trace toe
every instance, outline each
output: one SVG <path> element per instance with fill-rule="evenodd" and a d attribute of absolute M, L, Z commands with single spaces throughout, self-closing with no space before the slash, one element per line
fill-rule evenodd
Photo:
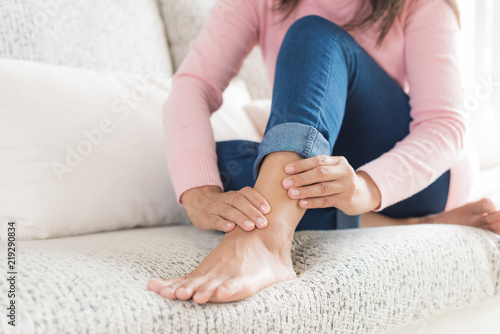
<path fill-rule="evenodd" d="M 211 298 L 215 291 L 220 285 L 223 282 L 220 280 L 210 280 L 199 287 L 193 297 L 193 301 L 194 301 L 199 304 L 204 304 L 208 302 Z"/>
<path fill-rule="evenodd" d="M 485 219 L 488 224 L 500 223 L 500 211 L 498 211 L 493 213 L 492 213 L 485 216 Z"/>
<path fill-rule="evenodd" d="M 160 293 L 161 289 L 172 284 L 177 282 L 181 280 L 183 278 L 177 277 L 174 278 L 162 280 L 154 278 L 150 279 L 147 284 L 147 290 L 153 291 L 157 293 Z"/>
<path fill-rule="evenodd" d="M 236 284 L 236 280 L 232 279 L 225 282 L 217 289 L 216 297 L 220 300 L 227 300 L 236 293 L 238 288 Z"/>
<path fill-rule="evenodd" d="M 190 279 L 189 279 L 179 286 L 175 292 L 176 297 L 179 299 L 183 300 L 187 300 L 191 298 L 196 291 L 198 287 L 207 281 L 207 279 L 203 277 L 198 278 Z"/>
<path fill-rule="evenodd" d="M 476 202 L 474 206 L 473 212 L 476 214 L 492 213 L 496 211 L 496 209 L 495 205 L 490 198 L 483 198 L 482 199 Z"/>
<path fill-rule="evenodd" d="M 500 235 L 500 222 L 492 224 L 490 226 L 490 231 L 494 232 L 495 233 Z"/>
<path fill-rule="evenodd" d="M 180 280 L 176 282 L 164 287 L 160 290 L 160 294 L 164 297 L 170 299 L 177 299 L 176 292 L 177 288 L 183 284 L 186 280 L 185 278 L 181 278 Z"/>
<path fill-rule="evenodd" d="M 211 300 L 215 302 L 228 302 L 240 300 L 244 299 L 252 295 L 253 293 L 251 286 L 244 278 L 236 278 L 225 281 L 217 290 L 216 293 Z"/>

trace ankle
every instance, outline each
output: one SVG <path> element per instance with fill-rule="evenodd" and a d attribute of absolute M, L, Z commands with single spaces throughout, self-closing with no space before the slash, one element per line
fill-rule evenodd
<path fill-rule="evenodd" d="M 281 251 L 290 253 L 294 235 L 294 230 L 288 222 L 281 222 L 278 220 L 271 221 L 266 229 L 258 231 L 260 233 L 260 237 L 267 249 L 273 252 L 277 251 Z"/>
<path fill-rule="evenodd" d="M 283 223 L 277 220 L 274 220 L 269 223 L 267 227 L 263 229 L 255 229 L 252 231 L 245 231 L 238 227 L 231 231 L 225 234 L 225 238 L 231 239 L 237 242 L 258 242 L 270 252 L 273 253 L 285 254 L 289 257 L 293 240 L 294 231 L 290 229 L 289 224 Z"/>

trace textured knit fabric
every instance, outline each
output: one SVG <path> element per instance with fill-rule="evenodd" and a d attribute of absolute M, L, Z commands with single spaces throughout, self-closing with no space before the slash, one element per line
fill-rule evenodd
<path fill-rule="evenodd" d="M 197 36 L 200 32 L 216 0 L 191 0 L 187 1 L 171 0 L 158 0 L 164 21 L 170 49 L 174 71 L 177 71 L 181 63 L 188 53 L 190 44 Z M 238 77 L 244 80 L 253 99 L 271 98 L 271 90 L 268 82 L 260 48 L 257 45 L 249 54 L 243 63 L 241 70 Z M 230 2 L 235 3 L 238 1 L 231 1 Z"/>
<path fill-rule="evenodd" d="M 470 181 L 466 178 L 453 178 L 454 170 L 468 166 L 464 148 L 465 126 L 461 110 L 462 90 L 456 54 L 457 21 L 450 6 L 441 0 L 409 0 L 402 10 L 381 46 L 376 46 L 378 34 L 375 26 L 365 32 L 355 31 L 349 32 L 379 64 L 392 77 L 410 94 L 411 115 L 410 134 L 387 153 L 358 169 L 370 174 L 382 194 L 379 211 L 422 190 L 448 169 L 452 169 L 452 184 L 449 188 L 455 191 L 446 206 L 452 208 L 464 203 L 470 195 Z M 219 0 L 215 5 L 201 33 L 192 44 L 190 51 L 174 77 L 173 90 L 164 107 L 164 121 L 167 146 L 167 159 L 178 199 L 188 189 L 205 185 L 216 185 L 222 188 L 216 161 L 215 144 L 209 122 L 210 114 L 218 108 L 222 102 L 221 94 L 229 82 L 238 72 L 244 58 L 257 43 L 261 46 L 270 84 L 273 84 L 276 59 L 284 35 L 291 24 L 300 17 L 317 14 L 343 26 L 360 11 L 364 12 L 370 8 L 358 8 L 361 1 L 339 0 L 335 1 L 323 0 L 302 1 L 296 10 L 286 20 L 279 22 L 283 15 L 270 9 L 274 2 L 270 0 L 245 0 L 230 2 Z"/>
<path fill-rule="evenodd" d="M 54 0 L 34 1 L 2 0 L 0 4 L 1 17 L 0 22 L 0 57 L 4 58 L 33 61 L 92 69 L 130 73 L 142 75 L 152 68 L 172 74 L 172 68 L 162 20 L 156 0 L 116 0 L 94 1 L 83 0 L 59 1 Z"/>
<path fill-rule="evenodd" d="M 300 278 L 274 285 L 241 302 L 218 304 L 198 305 L 191 301 L 168 300 L 145 288 L 150 277 L 165 278 L 184 275 L 191 271 L 222 238 L 222 233 L 201 231 L 192 226 L 177 226 L 136 229 L 49 240 L 17 242 L 17 332 L 11 331 L 4 315 L 0 324 L 0 333 L 44 334 L 113 333 L 166 333 L 178 334 L 211 333 L 223 334 L 246 333 L 307 333 L 354 334 L 377 333 L 448 311 L 489 301 L 500 294 L 500 236 L 482 230 L 458 226 L 418 226 L 336 231 L 296 232 L 292 253 L 293 265 Z M 6 258 L 6 244 L 1 242 L 0 267 L 3 277 L 0 283 L 1 301 L 7 301 Z"/>

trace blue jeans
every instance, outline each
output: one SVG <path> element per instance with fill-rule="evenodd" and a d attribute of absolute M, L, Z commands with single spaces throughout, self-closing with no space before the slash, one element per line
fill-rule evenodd
<path fill-rule="evenodd" d="M 254 185 L 263 159 L 267 154 L 278 151 L 292 151 L 305 158 L 321 155 L 345 156 L 354 170 L 388 151 L 409 134 L 410 112 L 409 97 L 395 80 L 391 78 L 347 32 L 332 22 L 318 16 L 306 16 L 293 23 L 285 35 L 277 59 L 270 117 L 261 143 L 240 140 L 217 142 L 218 164 L 225 190 L 235 190 Z M 448 195 L 450 175 L 448 171 L 425 189 L 411 197 L 384 209 L 380 213 L 393 218 L 418 217 L 444 211 Z M 359 227 L 359 216 L 348 216 L 336 208 L 308 209 L 299 224 L 297 230 L 311 229 L 318 230 L 353 228 Z"/>

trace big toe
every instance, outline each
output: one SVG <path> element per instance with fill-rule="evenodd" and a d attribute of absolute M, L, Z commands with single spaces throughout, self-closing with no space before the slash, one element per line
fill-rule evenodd
<path fill-rule="evenodd" d="M 154 291 L 152 292 L 160 293 L 161 289 L 165 287 L 166 286 L 173 284 L 179 281 L 180 279 L 181 278 L 176 278 L 164 280 L 160 280 L 155 278 L 148 280 L 147 286 L 147 290 Z"/>

